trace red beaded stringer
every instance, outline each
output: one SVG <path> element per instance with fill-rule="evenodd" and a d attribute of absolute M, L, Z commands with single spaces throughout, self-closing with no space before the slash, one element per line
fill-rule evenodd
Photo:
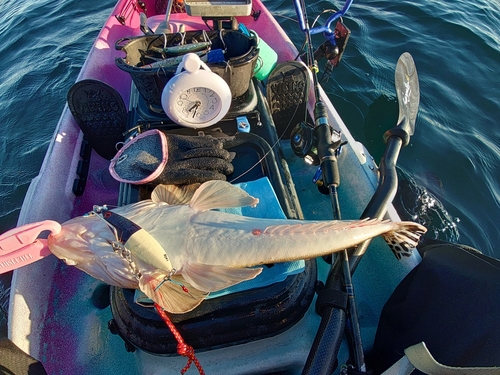
<path fill-rule="evenodd" d="M 180 371 L 181 374 L 185 374 L 191 366 L 191 363 L 194 363 L 199 372 L 200 375 L 206 375 L 200 363 L 196 357 L 193 348 L 189 345 L 185 343 L 181 335 L 176 328 L 166 313 L 163 308 L 156 303 L 154 303 L 155 308 L 172 333 L 176 339 L 178 343 L 177 348 L 177 354 L 188 357 L 188 362 L 186 366 Z"/>

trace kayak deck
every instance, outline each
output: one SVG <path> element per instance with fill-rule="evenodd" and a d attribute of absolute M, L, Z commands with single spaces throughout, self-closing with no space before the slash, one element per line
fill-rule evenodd
<path fill-rule="evenodd" d="M 177 373 L 185 366 L 186 358 L 177 356 L 159 356 L 140 350 L 128 353 L 122 339 L 109 331 L 107 323 L 114 317 L 108 304 L 109 288 L 101 282 L 51 256 L 16 271 L 14 275 L 10 311 L 9 337 L 22 349 L 41 361 L 49 373 L 88 373 L 97 374 L 120 373 Z M 84 193 L 77 197 L 73 194 L 73 182 L 81 177 L 76 172 L 81 161 L 80 150 L 82 135 L 66 105 L 39 174 L 33 181 L 26 196 L 18 224 L 50 219 L 61 222 L 90 211 L 95 204 L 123 205 L 124 188 L 108 174 L 109 161 L 92 154 Z M 300 373 L 311 347 L 320 319 L 314 310 L 314 300 L 298 322 L 271 337 L 223 348 L 197 351 L 197 356 L 207 373 L 225 372 L 230 368 L 232 373 L 264 373 L 280 371 Z M 398 262 L 382 239 L 376 238 L 353 276 L 365 350 L 369 350 L 372 344 L 382 306 L 398 283 L 420 261 L 416 255 Z M 123 52 L 114 50 L 114 43 L 120 38 L 140 35 L 138 12 L 134 11 L 122 26 L 117 17 L 130 2 L 119 1 L 96 41 L 78 79 L 90 78 L 100 80 L 114 87 L 121 94 L 128 109 L 137 107 L 138 97 L 129 75 L 116 67 L 115 58 L 123 56 Z M 354 141 L 324 92 L 321 90 L 332 126 L 341 131 L 343 137 L 348 142 L 339 158 L 341 177 L 339 193 L 343 219 L 358 219 L 372 196 L 377 183 L 377 167 L 363 146 Z M 271 142 L 277 158 L 289 173 L 292 181 L 280 178 L 288 195 L 295 197 L 300 205 L 288 207 L 288 216 L 315 220 L 332 219 L 332 211 L 329 197 L 319 193 L 311 181 L 317 169 L 295 156 L 287 139 L 280 139 L 278 148 Z M 279 62 L 293 60 L 297 53 L 290 40 L 261 2 L 253 0 L 253 8 L 261 13 L 259 19 L 239 16 L 238 20 L 257 32 L 278 54 Z M 199 16 L 187 19 L 184 14 L 172 14 L 170 19 L 174 28 L 181 23 L 192 29 L 207 28 Z M 318 279 L 325 281 L 330 265 L 318 258 L 317 265 Z M 339 358 L 340 364 L 347 359 L 348 351 L 344 342 Z M 155 8 L 154 2 L 146 1 L 148 12 Z M 390 208 L 388 217 L 398 219 L 394 209 Z M 281 206 L 288 199 L 280 199 Z"/>

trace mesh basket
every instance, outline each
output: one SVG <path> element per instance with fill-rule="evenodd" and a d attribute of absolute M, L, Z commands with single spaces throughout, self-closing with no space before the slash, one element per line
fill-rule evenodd
<path fill-rule="evenodd" d="M 174 75 L 178 64 L 167 67 L 151 67 L 150 64 L 155 61 L 154 50 L 159 48 L 177 46 L 184 38 L 184 46 L 204 40 L 204 32 L 211 41 L 211 50 L 221 49 L 224 53 L 225 62 L 216 63 L 206 63 L 212 71 L 222 77 L 229 85 L 233 99 L 242 95 L 248 90 L 250 81 L 253 75 L 259 52 L 256 38 L 244 34 L 238 31 L 230 30 L 221 30 L 208 32 L 198 31 L 189 31 L 185 33 L 147 35 L 138 37 L 120 39 L 116 42 L 115 49 L 125 52 L 126 56 L 115 59 L 117 66 L 130 74 L 140 94 L 149 106 L 161 109 L 161 94 L 166 84 Z"/>

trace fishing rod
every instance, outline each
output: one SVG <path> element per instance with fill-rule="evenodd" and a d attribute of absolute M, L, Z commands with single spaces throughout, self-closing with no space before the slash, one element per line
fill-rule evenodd
<path fill-rule="evenodd" d="M 341 22 L 337 22 L 335 30 L 330 29 L 332 22 L 343 16 L 352 4 L 352 0 L 347 0 L 342 9 L 329 17 L 325 25 L 311 29 L 309 28 L 304 1 L 293 0 L 301 29 L 305 33 L 308 52 L 306 56 L 308 65 L 312 72 L 315 98 L 314 117 L 314 136 L 317 152 L 317 160 L 319 161 L 323 188 L 327 187 L 332 207 L 334 219 L 341 220 L 341 215 L 337 189 L 340 183 L 340 177 L 337 156 L 342 143 L 340 132 L 333 130 L 329 123 L 326 107 L 321 98 L 317 76 L 318 69 L 316 60 L 317 56 L 322 54 L 336 66 L 339 61 L 349 34 L 348 30 Z M 336 313 L 341 314 L 341 326 L 333 332 L 326 333 L 325 327 L 320 326 L 317 337 L 327 340 L 325 344 L 314 343 L 313 348 L 330 348 L 330 340 L 340 345 L 344 331 L 346 318 L 344 310 L 348 310 L 350 324 L 349 329 L 355 366 L 360 371 L 365 371 L 362 343 L 354 292 L 349 265 L 349 257 L 346 249 L 337 256 L 342 269 L 335 272 L 333 266 L 325 289 L 318 295 L 319 305 L 324 301 L 327 305 L 339 298 L 343 300 L 341 309 L 335 309 Z M 311 35 L 321 32 L 325 35 L 326 40 L 318 50 L 314 52 Z M 303 374 L 308 374 L 317 367 L 308 359 L 317 357 L 311 348 L 311 352 L 304 368 Z M 334 358 L 319 358 L 326 367 L 328 373 L 336 367 L 336 357 Z M 301 137 L 309 130 L 303 125 L 300 131 L 293 135 Z M 319 306 L 320 314 L 327 323 L 330 319 L 325 319 L 327 312 Z M 337 39 L 343 42 L 342 52 L 337 44 Z M 333 295 L 327 291 L 338 291 L 339 293 Z M 308 154 L 306 150 L 299 150 L 301 154 Z M 338 349 L 330 352 L 338 352 Z"/>
<path fill-rule="evenodd" d="M 416 116 L 418 111 L 420 94 L 417 71 L 413 59 L 409 53 L 403 53 L 398 60 L 395 75 L 395 83 L 399 106 L 399 116 L 397 125 L 384 134 L 386 149 L 380 164 L 380 177 L 377 189 L 362 215 L 362 218 L 377 218 L 382 219 L 386 214 L 388 205 L 393 199 L 397 190 L 397 181 L 396 164 L 401 148 L 406 146 L 414 133 Z M 330 374 L 336 369 L 338 361 L 337 357 L 346 323 L 347 315 L 341 306 L 332 303 L 322 308 L 322 318 L 319 329 L 304 368 L 303 374 Z M 330 298 L 339 296 L 342 292 L 341 277 L 342 273 L 346 271 L 345 263 L 337 258 L 328 276 L 324 289 Z M 371 241 L 366 241 L 349 251 L 349 273 L 353 273 Z M 353 359 L 355 371 L 363 372 L 367 369 L 360 369 L 356 361 L 362 359 L 362 355 Z"/>
<path fill-rule="evenodd" d="M 306 55 L 307 63 L 312 73 L 314 94 L 315 96 L 314 119 L 315 123 L 313 129 L 314 135 L 307 135 L 301 133 L 309 133 L 311 128 L 304 125 L 297 134 L 302 140 L 302 136 L 315 139 L 318 160 L 320 165 L 322 185 L 327 188 L 331 198 L 333 211 L 335 219 L 340 219 L 340 206 L 338 202 L 338 196 L 337 189 L 340 183 L 340 177 L 337 159 L 338 150 L 342 144 L 340 133 L 332 128 L 329 123 L 326 107 L 321 98 L 319 82 L 317 76 L 319 70 L 315 56 L 320 52 L 328 51 L 328 56 L 325 52 L 324 55 L 330 60 L 335 60 L 337 65 L 343 51 L 343 45 L 339 47 L 337 41 L 341 40 L 345 45 L 347 29 L 344 25 L 342 32 L 331 28 L 331 24 L 345 14 L 351 5 L 352 0 L 347 0 L 342 10 L 335 13 L 329 17 L 325 25 L 320 27 L 310 28 L 308 22 L 304 0 L 293 0 L 294 5 L 298 18 L 300 27 L 306 36 L 307 51 Z M 327 40 L 317 51 L 314 51 L 312 40 L 312 35 L 322 32 Z M 305 154 L 310 150 L 300 150 Z M 340 39 L 338 34 L 344 34 Z"/>

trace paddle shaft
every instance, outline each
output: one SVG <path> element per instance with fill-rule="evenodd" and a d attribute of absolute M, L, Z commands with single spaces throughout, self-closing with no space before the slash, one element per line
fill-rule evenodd
<path fill-rule="evenodd" d="M 345 285 L 345 273 L 353 274 L 370 242 L 369 240 L 361 244 L 356 248 L 339 254 L 330 271 L 324 289 L 331 295 L 333 301 L 345 291 L 346 304 L 349 310 L 349 315 L 340 304 L 331 303 L 321 307 L 321 322 L 310 352 L 302 373 L 303 375 L 316 374 L 330 374 L 336 369 L 338 362 L 337 358 L 345 329 L 348 316 L 351 320 L 351 327 L 359 327 L 357 320 L 356 305 L 353 297 L 354 293 L 349 293 L 348 288 L 353 285 Z M 393 199 L 397 190 L 397 181 L 396 163 L 404 141 L 399 136 L 391 136 L 387 141 L 386 150 L 380 164 L 380 178 L 378 188 L 363 213 L 361 218 L 383 218 L 387 211 L 387 206 Z M 363 353 L 359 351 L 357 342 L 361 342 L 358 329 L 354 329 L 351 333 L 351 339 L 353 350 L 353 361 L 358 371 L 365 371 Z M 348 260 L 348 267 L 344 264 Z"/>
<path fill-rule="evenodd" d="M 400 151 L 403 146 L 403 140 L 397 136 L 392 136 L 387 141 L 386 149 L 380 163 L 380 178 L 378 186 L 374 194 L 361 216 L 361 219 L 370 218 L 377 218 L 381 219 L 386 215 L 388 206 L 392 201 L 396 195 L 398 184 L 398 180 L 396 166 Z M 350 251 L 350 256 L 349 260 L 350 268 L 350 273 L 353 274 L 362 257 L 369 245 L 371 241 L 367 240 Z"/>

